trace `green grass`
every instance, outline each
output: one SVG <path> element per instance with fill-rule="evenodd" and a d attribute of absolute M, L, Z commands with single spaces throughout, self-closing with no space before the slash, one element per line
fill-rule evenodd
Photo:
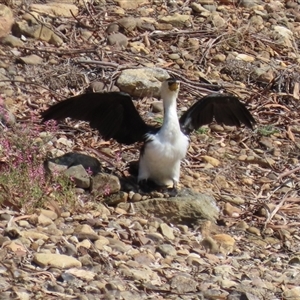
<path fill-rule="evenodd" d="M 153 120 L 156 122 L 160 124 L 161 126 L 163 122 L 163 118 L 161 117 L 157 117 Z"/>
<path fill-rule="evenodd" d="M 201 127 L 195 131 L 197 132 L 195 133 L 200 134 L 207 134 L 209 132 L 209 128 L 205 127 Z"/>
<path fill-rule="evenodd" d="M 267 126 L 259 127 L 257 130 L 258 133 L 263 136 L 270 136 L 276 133 L 279 133 L 279 130 L 274 127 L 275 126 L 269 125 L 265 125 Z"/>

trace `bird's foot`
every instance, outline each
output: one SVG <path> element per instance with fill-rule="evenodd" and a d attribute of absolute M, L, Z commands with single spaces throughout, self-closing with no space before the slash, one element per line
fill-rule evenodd
<path fill-rule="evenodd" d="M 146 193 L 150 193 L 157 190 L 158 186 L 159 185 L 155 184 L 152 180 L 146 179 L 144 179 L 139 181 L 139 186 L 141 190 L 141 192 Z"/>
<path fill-rule="evenodd" d="M 178 182 L 174 180 L 173 181 L 173 187 L 167 189 L 167 194 L 172 197 L 173 197 L 177 196 L 178 192 L 178 187 L 177 189 L 178 185 Z"/>

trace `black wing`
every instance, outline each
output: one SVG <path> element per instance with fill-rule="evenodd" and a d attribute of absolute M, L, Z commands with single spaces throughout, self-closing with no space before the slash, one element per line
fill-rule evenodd
<path fill-rule="evenodd" d="M 94 93 L 84 94 L 67 99 L 52 106 L 41 114 L 44 122 L 51 119 L 59 120 L 68 117 L 89 122 L 91 127 L 97 129 L 105 140 L 112 138 L 120 143 L 131 144 L 145 139 L 145 134 L 150 131 L 155 129 L 145 123 L 139 114 L 134 105 L 130 96 L 127 94 L 119 92 L 109 92 L 105 93 Z"/>
<path fill-rule="evenodd" d="M 211 94 L 202 98 L 193 105 L 181 116 L 179 121 L 183 132 L 186 134 L 190 134 L 194 130 L 196 130 L 203 125 L 211 123 L 215 119 L 217 123 L 219 123 L 231 126 L 239 126 L 243 124 L 252 129 L 253 129 L 252 124 L 256 123 L 255 122 L 254 118 L 244 104 L 240 102 L 238 98 L 232 95 L 228 94 Z"/>

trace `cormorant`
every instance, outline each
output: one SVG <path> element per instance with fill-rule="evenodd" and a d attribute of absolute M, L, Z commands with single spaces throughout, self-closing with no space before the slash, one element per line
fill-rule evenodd
<path fill-rule="evenodd" d="M 180 177 L 180 162 L 186 155 L 189 145 L 189 134 L 203 125 L 211 123 L 214 118 L 217 123 L 233 126 L 239 126 L 243 123 L 251 129 L 255 121 L 248 109 L 235 96 L 228 94 L 210 94 L 200 99 L 193 105 L 178 119 L 176 105 L 180 84 L 176 79 L 170 78 L 162 83 L 161 90 L 161 97 L 163 101 L 164 113 L 164 119 L 161 127 L 150 126 L 145 123 L 134 106 L 131 96 L 122 92 L 91 93 L 79 95 L 65 100 L 52 106 L 42 113 L 43 122 L 52 119 L 59 120 L 68 117 L 89 122 L 90 126 L 98 130 L 104 140 L 114 139 L 118 142 L 129 145 L 138 142 L 144 142 L 140 155 L 138 177 L 138 182 L 149 180 L 160 186 L 168 186 L 173 183 L 175 189 Z"/>

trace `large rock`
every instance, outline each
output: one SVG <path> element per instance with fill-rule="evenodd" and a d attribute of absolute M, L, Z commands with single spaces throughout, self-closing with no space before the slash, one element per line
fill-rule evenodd
<path fill-rule="evenodd" d="M 41 40 L 48 42 L 57 46 L 60 46 L 63 42 L 63 40 L 55 33 L 50 29 L 40 24 L 30 24 L 26 21 L 20 21 L 13 24 L 12 31 L 15 36 L 19 37 L 22 35 L 33 38 Z"/>
<path fill-rule="evenodd" d="M 35 253 L 33 257 L 33 261 L 38 265 L 44 268 L 47 267 L 52 267 L 57 268 L 66 269 L 74 267 L 81 267 L 81 263 L 75 258 L 70 256 L 58 254 L 46 253 Z"/>
<path fill-rule="evenodd" d="M 47 15 L 51 17 L 66 17 L 73 18 L 72 14 L 76 16 L 78 15 L 78 8 L 75 4 L 65 3 L 54 2 L 50 2 L 46 4 L 31 4 L 30 6 L 30 10 L 38 13 Z"/>
<path fill-rule="evenodd" d="M 159 22 L 164 23 L 170 24 L 178 28 L 190 27 L 191 25 L 191 16 L 189 15 L 183 15 L 176 13 L 174 15 L 170 16 L 165 16 L 159 19 Z"/>
<path fill-rule="evenodd" d="M 138 69 L 129 69 L 123 70 L 121 74 L 118 79 L 117 84 L 121 91 L 128 93 L 133 96 L 142 97 L 151 96 L 156 97 L 160 97 L 160 92 L 161 82 L 165 80 L 170 77 L 167 71 L 160 68 L 140 68 Z"/>
<path fill-rule="evenodd" d="M 157 198 L 135 203 L 121 203 L 117 206 L 128 211 L 133 205 L 135 212 L 139 212 L 146 215 L 152 214 L 157 217 L 168 220 L 168 222 L 179 224 L 185 224 L 190 225 L 204 219 L 214 221 L 218 218 L 219 210 L 213 197 L 203 194 L 197 193 L 187 189 L 180 193 L 175 197 L 167 198 Z"/>
<path fill-rule="evenodd" d="M 0 38 L 7 36 L 10 32 L 12 25 L 14 21 L 13 14 L 12 10 L 8 7 L 2 4 L 0 4 Z"/>

